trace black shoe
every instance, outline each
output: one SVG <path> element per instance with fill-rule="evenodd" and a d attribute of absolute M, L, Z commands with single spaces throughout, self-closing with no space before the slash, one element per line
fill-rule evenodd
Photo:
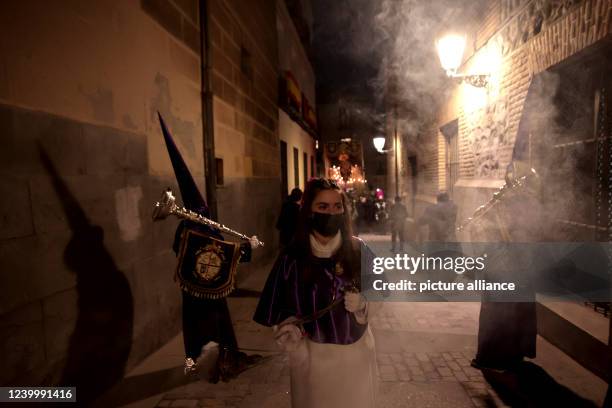
<path fill-rule="evenodd" d="M 503 363 L 491 364 L 481 362 L 476 359 L 472 359 L 470 365 L 473 367 L 482 371 L 484 370 L 499 373 L 504 373 L 515 368 L 521 364 L 523 360 L 511 361 Z"/>
<path fill-rule="evenodd" d="M 236 378 L 240 373 L 257 364 L 264 358 L 260 355 L 248 355 L 245 353 L 232 349 L 223 346 L 220 351 L 219 357 L 214 371 L 211 380 L 216 380 L 212 383 L 216 383 L 220 379 L 225 382 L 227 382 L 231 379 Z"/>

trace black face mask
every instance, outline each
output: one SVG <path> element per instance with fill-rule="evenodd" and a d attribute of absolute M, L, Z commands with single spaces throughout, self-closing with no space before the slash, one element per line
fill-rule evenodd
<path fill-rule="evenodd" d="M 343 222 L 344 217 L 344 213 L 334 214 L 330 214 L 315 212 L 313 212 L 311 216 L 310 223 L 311 228 L 319 233 L 324 236 L 328 237 L 336 235 L 340 228 Z"/>

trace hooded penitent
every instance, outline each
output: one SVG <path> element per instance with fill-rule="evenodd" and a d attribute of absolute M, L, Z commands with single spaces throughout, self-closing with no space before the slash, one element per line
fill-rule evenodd
<path fill-rule="evenodd" d="M 202 262 L 198 267 L 196 253 L 214 241 L 205 242 L 203 235 L 213 239 L 223 240 L 220 232 L 208 226 L 188 221 L 182 221 L 176 231 L 173 248 L 179 257 L 179 264 L 175 277 L 183 291 L 183 334 L 186 356 L 195 360 L 199 357 L 203 346 L 209 342 L 214 341 L 225 347 L 237 348 L 237 344 L 227 304 L 224 297 L 228 290 L 211 291 L 211 285 L 207 285 L 205 281 L 199 278 L 193 273 L 199 271 L 203 277 L 210 275 L 210 270 L 202 270 Z M 184 161 L 160 113 L 158 114 L 163 135 L 185 207 L 204 216 L 208 216 L 208 207 Z M 216 257 L 220 258 L 218 248 L 212 248 Z M 194 240 L 189 239 L 190 234 L 194 236 Z M 198 248 L 190 247 L 198 244 Z M 233 260 L 233 255 L 228 258 Z M 190 265 L 185 264 L 185 259 Z"/>
<path fill-rule="evenodd" d="M 183 221 L 178 227 L 175 238 L 174 249 L 179 257 L 179 264 L 175 276 L 182 290 L 195 297 L 201 298 L 216 299 L 227 296 L 234 288 L 236 268 L 240 255 L 240 249 L 238 244 L 224 241 L 219 231 L 206 225 L 199 224 L 191 221 Z M 184 207 L 206 217 L 208 216 L 208 207 L 177 147 L 160 113 L 158 113 L 161 127 L 170 158 L 180 190 Z"/>
<path fill-rule="evenodd" d="M 188 209 L 199 213 L 207 217 L 209 212 L 208 207 L 194 180 L 175 143 L 160 113 L 158 112 L 159 120 L 166 145 L 179 187 L 183 202 L 183 206 Z"/>

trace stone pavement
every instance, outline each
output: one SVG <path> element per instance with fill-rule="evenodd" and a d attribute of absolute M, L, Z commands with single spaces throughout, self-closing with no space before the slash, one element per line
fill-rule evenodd
<path fill-rule="evenodd" d="M 505 406 L 487 383 L 480 372 L 470 366 L 470 360 L 474 357 L 479 305 L 475 303 L 385 303 L 372 322 L 376 340 L 377 357 L 381 387 L 380 406 L 431 406 L 435 407 L 454 406 Z"/>
<path fill-rule="evenodd" d="M 375 338 L 379 375 L 378 407 L 501 407 L 505 405 L 480 372 L 468 364 L 475 354 L 478 322 L 479 303 L 413 303 L 387 302 L 378 310 L 371 324 Z M 264 363 L 247 371 L 228 383 L 209 384 L 203 379 L 185 378 L 182 374 L 182 334 L 178 336 L 144 362 L 126 377 L 123 387 L 119 387 L 103 406 L 108 404 L 133 408 L 150 407 L 290 407 L 288 358 L 276 348 L 270 329 L 254 323 L 250 318 L 258 300 L 254 297 L 232 297 L 228 299 L 240 346 L 268 357 Z M 551 375 L 571 389 L 574 383 L 585 396 L 601 404 L 606 386 L 542 339 L 538 339 L 538 364 L 547 368 L 546 360 L 553 360 Z M 377 237 L 365 236 L 366 240 L 376 253 L 384 255 L 388 244 Z M 250 289 L 260 289 L 269 271 L 262 271 L 261 275 L 244 282 L 240 286 Z M 215 349 L 208 349 L 201 365 L 203 378 L 215 356 Z"/>

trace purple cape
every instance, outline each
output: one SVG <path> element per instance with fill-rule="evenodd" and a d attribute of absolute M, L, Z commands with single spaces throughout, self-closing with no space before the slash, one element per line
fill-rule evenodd
<path fill-rule="evenodd" d="M 261 296 L 253 319 L 260 324 L 267 326 L 277 325 L 286 319 L 292 316 L 299 318 L 306 317 L 326 307 L 343 295 L 341 288 L 353 285 L 352 279 L 345 274 L 335 274 L 337 262 L 334 258 L 317 258 L 313 256 L 297 256 L 295 250 L 290 249 L 281 253 L 276 261 L 268 278 Z M 337 306 L 315 321 L 303 324 L 304 329 L 310 340 L 320 343 L 345 344 L 352 344 L 361 338 L 367 328 L 367 324 L 359 324 L 352 313 L 345 309 L 344 302 L 340 302 Z M 359 244 L 360 251 L 370 251 L 361 240 L 354 238 Z M 355 278 L 359 283 L 360 277 L 360 270 L 356 270 Z M 306 268 L 309 268 L 310 279 L 305 278 Z M 358 252 L 356 265 L 360 265 L 360 256 Z"/>

